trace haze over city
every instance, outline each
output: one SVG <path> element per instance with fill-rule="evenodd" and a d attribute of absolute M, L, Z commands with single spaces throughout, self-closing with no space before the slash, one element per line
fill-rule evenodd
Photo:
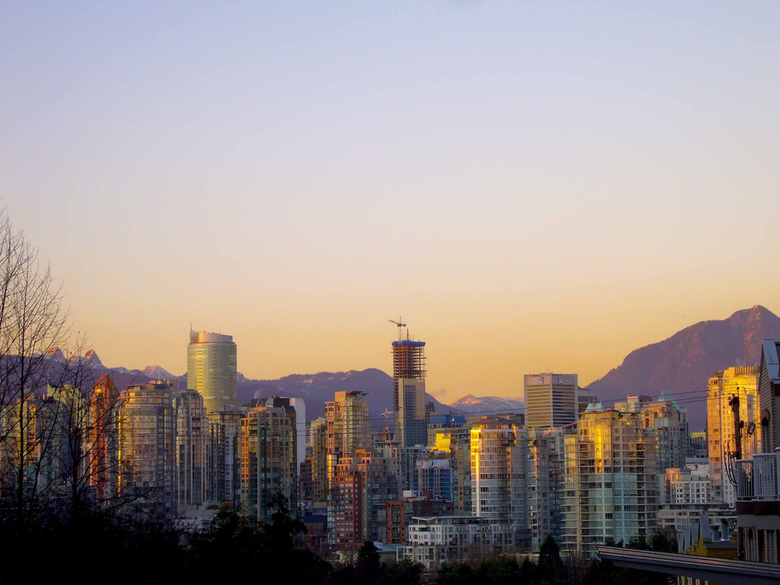
<path fill-rule="evenodd" d="M 74 323 L 109 366 L 161 365 L 175 374 L 184 374 L 189 328 L 231 334 L 238 345 L 238 371 L 255 378 L 374 367 L 389 371 L 395 328 L 387 321 L 402 315 L 413 336 L 427 341 L 428 391 L 447 403 L 467 393 L 520 397 L 524 372 L 575 371 L 584 386 L 619 364 L 627 353 L 704 319 L 724 319 L 737 310 L 758 304 L 780 310 L 780 276 L 775 268 L 778 212 L 778 81 L 776 72 L 778 4 L 666 3 L 643 7 L 501 2 L 269 4 L 106 5 L 5 3 L 0 21 L 0 72 L 5 81 L 0 118 L 0 180 L 9 216 L 64 283 Z"/>

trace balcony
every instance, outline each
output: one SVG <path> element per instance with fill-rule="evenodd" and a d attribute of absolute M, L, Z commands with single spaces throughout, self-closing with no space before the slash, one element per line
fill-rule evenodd
<path fill-rule="evenodd" d="M 780 501 L 780 484 L 778 480 L 780 468 L 780 452 L 777 453 L 768 453 L 754 454 L 752 459 L 736 461 L 737 501 Z"/>

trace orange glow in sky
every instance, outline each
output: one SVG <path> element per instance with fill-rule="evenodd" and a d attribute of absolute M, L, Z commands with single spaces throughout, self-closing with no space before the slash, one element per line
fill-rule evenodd
<path fill-rule="evenodd" d="M 341 7 L 302 1 L 292 6 L 240 4 L 171 7 L 6 5 L 0 9 L 0 70 L 7 88 L 0 114 L 0 179 L 9 215 L 65 284 L 75 329 L 86 334 L 105 365 L 138 368 L 157 363 L 175 374 L 184 374 L 189 327 L 230 334 L 238 345 L 239 371 L 252 378 L 375 367 L 389 372 L 395 327 L 386 321 L 402 314 L 414 337 L 427 341 L 428 389 L 447 403 L 467 394 L 520 397 L 523 374 L 544 371 L 577 372 L 583 385 L 605 374 L 633 349 L 663 339 L 700 320 L 721 319 L 756 304 L 780 311 L 780 275 L 777 270 L 780 138 L 777 111 L 780 89 L 775 75 L 780 7 L 775 3 L 727 4 L 695 2 L 637 8 L 492 2 L 395 3 Z"/>

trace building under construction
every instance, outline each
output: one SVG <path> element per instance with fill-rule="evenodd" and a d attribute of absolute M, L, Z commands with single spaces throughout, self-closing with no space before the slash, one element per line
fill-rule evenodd
<path fill-rule="evenodd" d="M 427 444 L 427 431 L 425 407 L 425 377 L 426 373 L 424 352 L 425 342 L 412 340 L 407 339 L 392 342 L 393 360 L 394 402 L 395 428 L 396 438 L 401 447 L 408 447 Z"/>

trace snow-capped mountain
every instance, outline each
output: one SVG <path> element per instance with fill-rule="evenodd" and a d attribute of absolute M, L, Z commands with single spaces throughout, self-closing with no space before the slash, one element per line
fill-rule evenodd
<path fill-rule="evenodd" d="M 476 397 L 472 395 L 466 395 L 450 405 L 453 409 L 463 413 L 474 414 L 486 414 L 523 413 L 525 409 L 523 401 L 491 396 Z"/>
<path fill-rule="evenodd" d="M 152 366 L 146 366 L 141 372 L 145 375 L 151 379 L 158 380 L 173 380 L 179 377 L 172 374 L 162 367 L 158 365 L 154 365 Z"/>

